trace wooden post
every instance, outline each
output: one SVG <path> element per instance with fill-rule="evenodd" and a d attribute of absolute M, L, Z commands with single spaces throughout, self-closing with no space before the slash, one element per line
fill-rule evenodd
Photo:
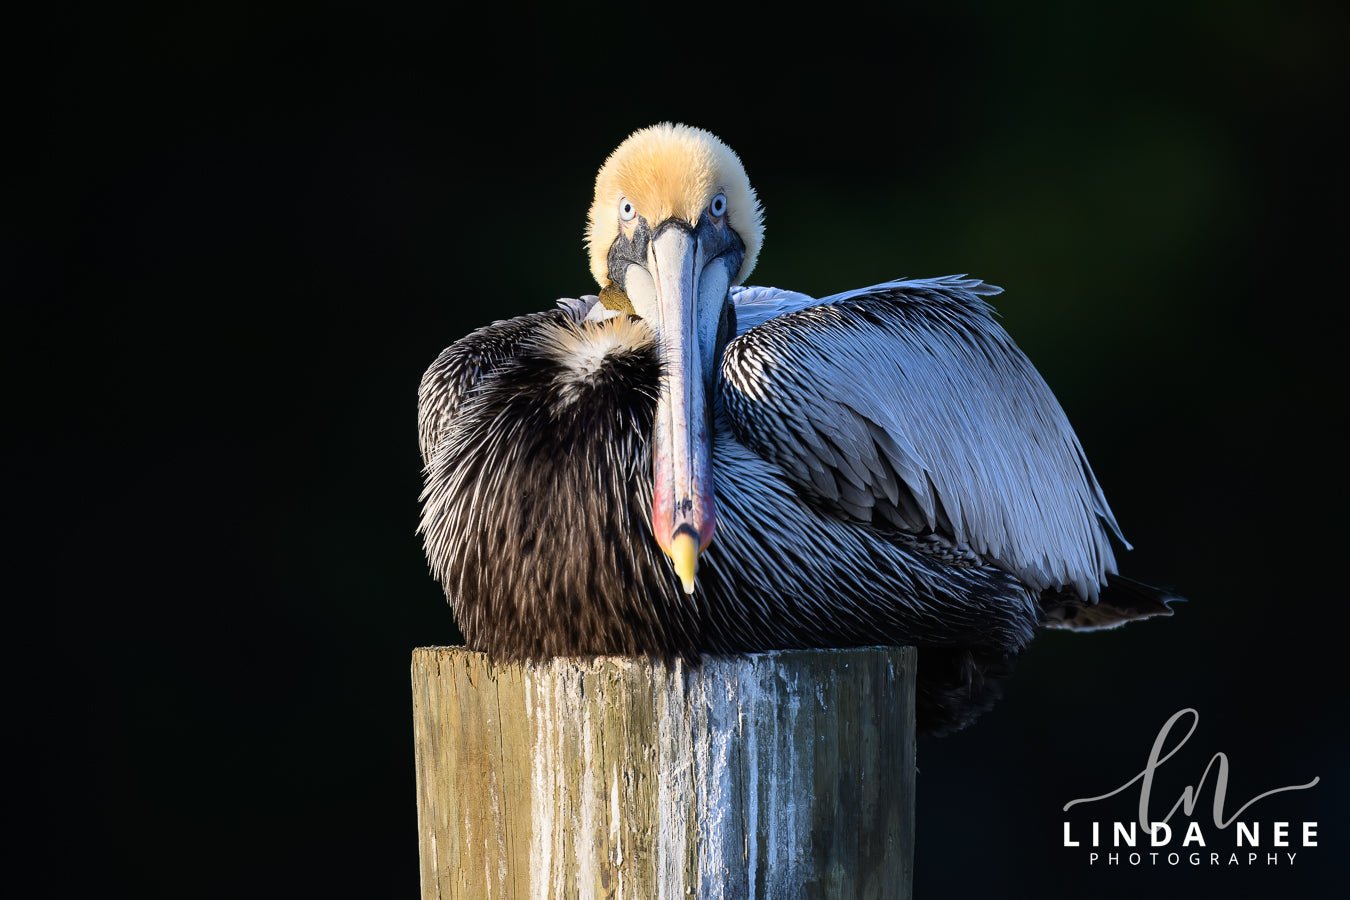
<path fill-rule="evenodd" d="M 460 648 L 416 649 L 412 661 L 422 898 L 624 898 L 628 900 L 706 898 L 909 898 L 914 844 L 914 652 L 912 648 L 794 651 L 706 659 L 698 666 L 619 657 L 569 658 L 534 664 L 494 664 L 485 655 Z"/>

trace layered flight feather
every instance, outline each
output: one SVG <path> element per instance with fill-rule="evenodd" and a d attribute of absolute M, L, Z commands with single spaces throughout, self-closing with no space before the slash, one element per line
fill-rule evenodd
<path fill-rule="evenodd" d="M 939 279 L 894 281 L 817 300 L 795 293 L 755 287 L 733 292 L 739 332 L 723 354 L 721 396 L 737 438 L 782 469 L 798 488 L 841 516 L 928 540 L 940 552 L 998 565 L 1039 591 L 1069 586 L 1090 602 L 1116 567 L 1108 531 L 1124 539 L 1066 415 L 1046 383 L 996 320 L 985 298 L 1001 291 L 977 280 L 954 276 Z"/>

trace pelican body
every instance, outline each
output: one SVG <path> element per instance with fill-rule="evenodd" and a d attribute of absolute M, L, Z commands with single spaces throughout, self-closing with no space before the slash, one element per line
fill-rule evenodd
<path fill-rule="evenodd" d="M 477 330 L 445 349 L 422 378 L 418 435 L 426 471 L 421 528 L 427 555 L 468 645 L 504 659 L 605 654 L 684 656 L 793 648 L 906 644 L 920 647 L 920 725 L 938 733 L 962 726 L 993 702 L 1013 660 L 1041 626 L 1090 630 L 1170 612 L 1166 594 L 1118 576 L 1111 538 L 1124 539 L 1066 415 L 1043 380 L 995 319 L 988 301 L 999 289 L 964 276 L 895 281 L 819 299 L 774 288 L 743 287 L 762 246 L 762 213 L 740 160 L 719 139 L 699 129 L 665 124 L 635 132 L 610 156 L 598 175 L 588 230 L 590 262 L 601 292 Z"/>

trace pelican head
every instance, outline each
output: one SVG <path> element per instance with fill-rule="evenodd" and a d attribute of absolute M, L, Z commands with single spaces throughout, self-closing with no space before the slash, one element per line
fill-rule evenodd
<path fill-rule="evenodd" d="M 598 173 L 587 233 L 591 270 L 601 288 L 602 305 L 641 318 L 651 327 L 661 351 L 665 382 L 657 405 L 653 437 L 653 534 L 659 545 L 670 557 L 687 593 L 693 593 L 698 557 L 712 542 L 716 522 L 711 460 L 712 419 L 717 357 L 734 330 L 728 291 L 748 277 L 761 247 L 763 231 L 761 210 L 742 163 L 733 151 L 711 133 L 685 125 L 661 124 L 634 132 L 611 154 Z"/>

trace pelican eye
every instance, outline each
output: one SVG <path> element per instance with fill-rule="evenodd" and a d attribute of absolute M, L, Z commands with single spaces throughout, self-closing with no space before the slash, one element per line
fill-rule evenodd
<path fill-rule="evenodd" d="M 621 220 L 626 222 L 631 221 L 636 217 L 636 210 L 632 202 L 625 197 L 620 199 L 619 206 L 619 216 Z"/>
<path fill-rule="evenodd" d="M 725 214 L 727 207 L 727 199 L 725 193 L 718 193 L 712 200 L 708 209 L 710 216 L 715 219 L 719 219 Z"/>

